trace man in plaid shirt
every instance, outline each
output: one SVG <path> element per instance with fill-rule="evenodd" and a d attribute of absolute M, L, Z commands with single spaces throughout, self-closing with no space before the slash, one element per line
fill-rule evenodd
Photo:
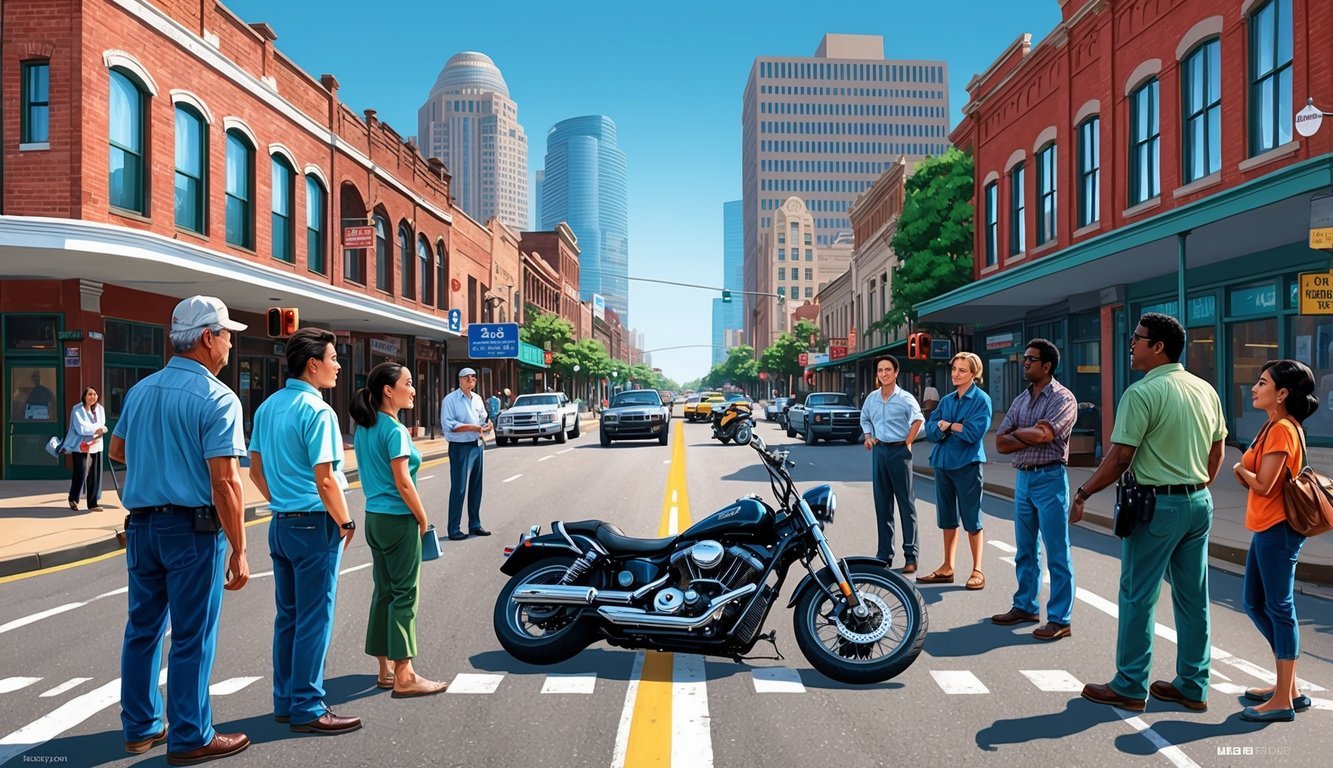
<path fill-rule="evenodd" d="M 1040 542 L 1044 542 L 1051 581 L 1046 624 L 1032 631 L 1035 638 L 1049 642 L 1069 636 L 1074 590 L 1068 518 L 1067 514 L 1069 490 L 1066 469 L 1069 439 L 1077 414 L 1076 397 L 1052 376 L 1059 363 L 1059 351 L 1049 340 L 1037 338 L 1029 342 L 1023 356 L 1023 371 L 1028 387 L 1016 397 L 997 430 L 996 445 L 998 452 L 1012 455 L 1012 465 L 1018 470 L 1015 496 L 1016 575 L 1018 584 L 1010 611 L 992 616 L 992 623 L 1006 625 L 1040 621 L 1038 598 L 1041 584 Z"/>

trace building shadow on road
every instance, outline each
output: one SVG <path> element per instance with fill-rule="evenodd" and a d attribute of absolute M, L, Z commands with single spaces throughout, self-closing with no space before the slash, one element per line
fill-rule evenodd
<path fill-rule="evenodd" d="M 994 721 L 992 725 L 977 732 L 976 745 L 985 752 L 997 752 L 1005 745 L 1021 745 L 1043 740 L 1058 741 L 1119 718 L 1114 709 L 1078 698 L 1069 700 L 1064 711 L 1021 718 Z M 1135 734 L 1140 741 L 1148 742 Z"/>
<path fill-rule="evenodd" d="M 972 624 L 953 627 L 946 631 L 929 631 L 923 648 L 932 658 L 951 658 L 980 656 L 990 651 L 1005 647 L 1035 645 L 1041 643 L 1030 635 L 1032 625 L 1027 625 L 1027 631 L 1020 632 L 1011 627 L 997 626 L 985 618 Z"/>
<path fill-rule="evenodd" d="M 469 658 L 472 667 L 479 671 L 520 675 L 552 675 L 595 674 L 600 679 L 627 681 L 631 678 L 636 651 L 591 648 L 566 661 L 551 665 L 535 665 L 522 662 L 503 651 L 489 651 L 476 654 Z"/>

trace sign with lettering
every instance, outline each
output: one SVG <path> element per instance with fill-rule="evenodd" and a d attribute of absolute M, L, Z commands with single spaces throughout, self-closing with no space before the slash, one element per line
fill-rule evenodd
<path fill-rule="evenodd" d="M 808 354 L 808 363 L 813 366 L 816 365 L 827 364 L 830 360 L 830 354 L 826 352 L 814 352 Z"/>
<path fill-rule="evenodd" d="M 830 360 L 838 360 L 847 357 L 848 353 L 848 348 L 844 345 L 830 345 L 829 352 Z"/>
<path fill-rule="evenodd" d="M 798 354 L 798 364 L 803 367 L 808 365 L 808 353 L 803 352 Z"/>
<path fill-rule="evenodd" d="M 79 368 L 81 364 L 80 349 L 73 346 L 64 348 L 64 368 Z"/>
<path fill-rule="evenodd" d="M 1325 116 L 1321 110 L 1310 103 L 1297 112 L 1294 118 L 1294 126 L 1297 133 L 1303 137 L 1312 137 L 1319 129 Z"/>
<path fill-rule="evenodd" d="M 949 361 L 952 357 L 952 343 L 951 339 L 932 339 L 930 347 L 930 359 L 938 361 Z"/>
<path fill-rule="evenodd" d="M 998 334 L 986 337 L 986 349 L 990 351 L 1006 349 L 1015 345 L 1015 334 L 1011 332 L 1008 333 Z"/>
<path fill-rule="evenodd" d="M 343 247 L 348 249 L 374 248 L 375 240 L 375 226 L 345 226 L 343 230 Z"/>
<path fill-rule="evenodd" d="M 1317 250 L 1324 250 L 1333 252 L 1333 195 L 1325 194 L 1312 196 L 1310 203 L 1309 248 Z"/>
<path fill-rule="evenodd" d="M 369 340 L 371 353 L 386 356 L 399 356 L 401 349 L 401 340 L 393 338 L 373 338 Z"/>
<path fill-rule="evenodd" d="M 1333 272 L 1300 274 L 1300 315 L 1333 315 Z"/>
<path fill-rule="evenodd" d="M 519 327 L 517 323 L 470 323 L 468 327 L 468 356 L 473 359 L 492 358 L 519 358 Z"/>

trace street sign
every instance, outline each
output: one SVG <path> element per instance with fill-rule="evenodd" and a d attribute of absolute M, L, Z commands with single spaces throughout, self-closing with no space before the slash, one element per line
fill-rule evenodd
<path fill-rule="evenodd" d="M 468 331 L 468 356 L 473 359 L 490 358 L 519 358 L 519 326 L 515 323 L 470 323 Z"/>
<path fill-rule="evenodd" d="M 1301 273 L 1300 278 L 1300 315 L 1333 315 L 1333 272 Z"/>
<path fill-rule="evenodd" d="M 375 247 L 375 226 L 348 226 L 343 228 L 343 247 L 347 249 L 358 249 Z"/>
<path fill-rule="evenodd" d="M 550 351 L 546 351 L 543 353 L 544 357 L 544 363 L 549 366 L 553 363 L 554 353 Z"/>
<path fill-rule="evenodd" d="M 804 352 L 800 352 L 798 356 L 798 364 L 803 367 L 808 365 L 808 353 Z"/>
<path fill-rule="evenodd" d="M 448 330 L 456 333 L 461 330 L 461 310 L 456 308 L 450 310 L 448 314 Z"/>
<path fill-rule="evenodd" d="M 1325 114 L 1311 103 L 1310 103 L 1295 115 L 1294 126 L 1297 133 L 1303 137 L 1312 137 L 1319 129 Z"/>
<path fill-rule="evenodd" d="M 930 346 L 930 359 L 948 361 L 952 356 L 951 339 L 932 339 Z"/>

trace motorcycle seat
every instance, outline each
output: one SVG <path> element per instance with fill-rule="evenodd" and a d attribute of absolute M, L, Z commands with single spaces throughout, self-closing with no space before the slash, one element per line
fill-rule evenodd
<path fill-rule="evenodd" d="M 676 537 L 653 539 L 636 538 L 625 535 L 622 530 L 612 523 L 594 519 L 574 522 L 564 522 L 567 533 L 587 536 L 597 541 L 610 552 L 614 554 L 647 555 L 657 554 L 668 549 Z"/>

